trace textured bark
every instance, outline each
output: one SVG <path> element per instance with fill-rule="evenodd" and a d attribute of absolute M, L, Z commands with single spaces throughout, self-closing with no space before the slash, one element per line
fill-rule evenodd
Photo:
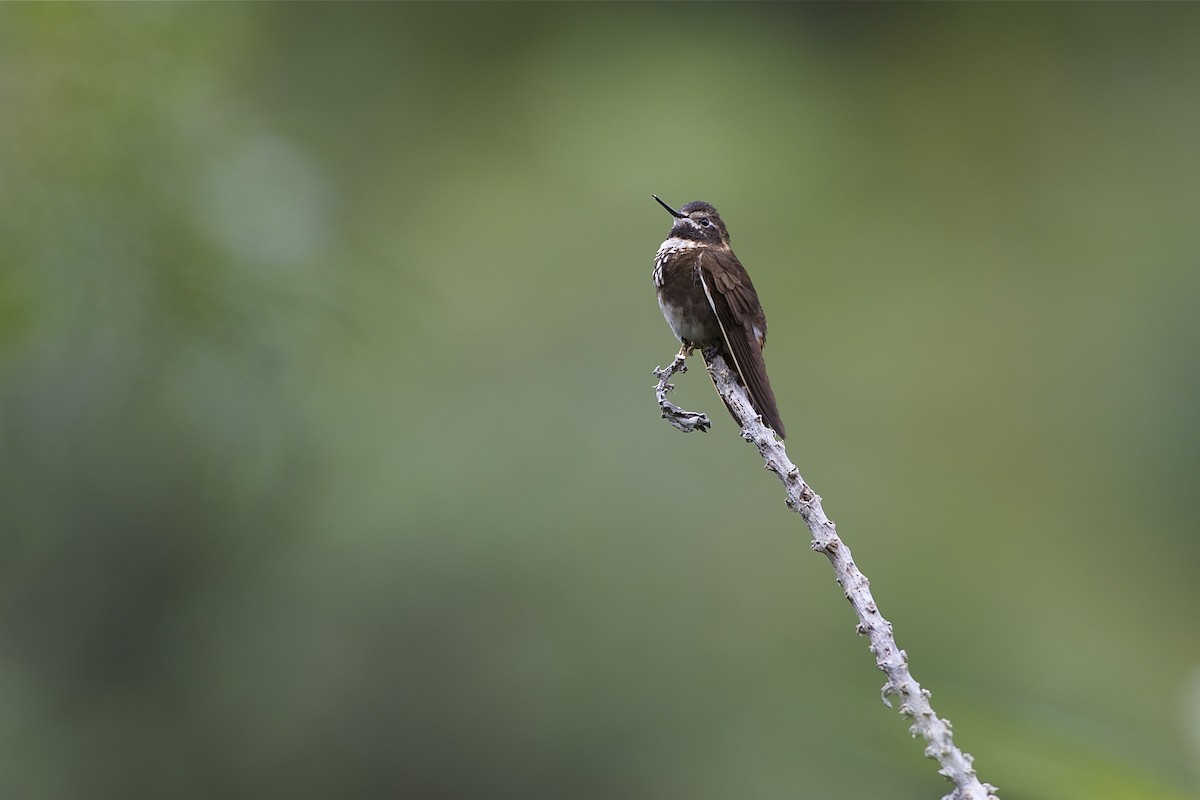
<path fill-rule="evenodd" d="M 834 524 L 823 511 L 821 499 L 802 478 L 797 468 L 787 457 L 785 446 L 753 411 L 748 395 L 724 360 L 718 356 L 709 364 L 709 372 L 720 396 L 742 425 L 742 438 L 756 446 L 767 467 L 779 477 L 785 488 L 787 506 L 802 517 L 812 534 L 812 549 L 825 555 L 833 566 L 837 580 L 858 617 L 857 633 L 867 637 L 878 668 L 887 676 L 882 691 L 883 702 L 891 708 L 890 696 L 898 698 L 900 713 L 911 721 L 910 733 L 926 740 L 925 755 L 939 763 L 939 772 L 956 786 L 943 800 L 996 800 L 996 788 L 979 780 L 972 765 L 972 756 L 962 751 L 954 744 L 950 722 L 937 716 L 930 703 L 930 693 L 913 678 L 909 670 L 906 653 L 896 645 L 891 624 L 881 614 L 871 593 L 868 580 L 855 564 L 850 550 L 837 534 Z M 705 415 L 684 410 L 666 400 L 665 395 L 673 387 L 666 381 L 675 373 L 686 371 L 685 355 L 682 351 L 667 368 L 655 369 L 659 381 L 655 390 L 663 417 L 677 428 L 686 432 L 709 429 L 709 421 Z"/>

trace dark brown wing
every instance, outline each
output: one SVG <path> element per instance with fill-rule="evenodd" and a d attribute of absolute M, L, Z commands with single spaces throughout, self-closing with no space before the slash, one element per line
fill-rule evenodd
<path fill-rule="evenodd" d="M 747 389 L 755 409 L 782 439 L 786 435 L 767 373 L 762 351 L 766 336 L 766 321 L 757 295 L 746 271 L 731 251 L 704 248 L 700 254 L 700 274 L 707 297 L 721 327 L 725 343 L 724 349 Z"/>

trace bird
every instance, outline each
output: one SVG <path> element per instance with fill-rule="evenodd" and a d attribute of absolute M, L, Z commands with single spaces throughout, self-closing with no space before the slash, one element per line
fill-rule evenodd
<path fill-rule="evenodd" d="M 699 200 L 689 202 L 677 211 L 656 195 L 651 196 L 674 217 L 670 232 L 657 251 L 652 275 L 660 308 L 669 326 L 682 345 L 681 352 L 685 357 L 698 348 L 709 367 L 713 356 L 720 355 L 731 365 L 748 393 L 754 409 L 782 440 L 787 435 L 767 373 L 762 351 L 766 341 L 767 323 L 759 297 L 745 268 L 731 249 L 728 229 L 713 205 Z M 737 417 L 726 403 L 735 421 Z"/>

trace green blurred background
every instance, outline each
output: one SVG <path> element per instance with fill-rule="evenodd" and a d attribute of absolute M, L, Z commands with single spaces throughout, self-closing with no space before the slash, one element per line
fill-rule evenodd
<path fill-rule="evenodd" d="M 830 570 L 697 369 L 680 379 L 677 401 L 713 414 L 713 432 L 683 437 L 658 418 L 650 373 L 677 349 L 653 297 L 651 262 L 670 220 L 649 196 L 716 203 L 762 295 L 772 326 L 767 356 L 796 463 L 825 500 L 937 707 L 1004 798 L 1190 798 L 1200 785 L 1200 542 L 1195 515 L 1200 454 L 1200 9 L 1195 6 L 543 5 L 220 5 L 8 5 L 0 10 L 0 790 L 4 798 L 934 798 L 948 790 L 900 718 L 879 703 L 880 676 Z"/>

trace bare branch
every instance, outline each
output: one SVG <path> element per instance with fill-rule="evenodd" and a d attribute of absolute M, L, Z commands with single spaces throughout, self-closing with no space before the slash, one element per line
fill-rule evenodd
<path fill-rule="evenodd" d="M 654 369 L 654 375 L 659 379 L 656 388 L 656 395 L 661 411 L 661 415 L 673 426 L 686 433 L 698 430 L 705 433 L 712 425 L 706 414 L 687 411 L 667 400 L 665 395 L 675 386 L 667 382 L 674 374 L 686 372 L 686 348 L 680 351 L 668 367 Z"/>
<path fill-rule="evenodd" d="M 880 614 L 869 588 L 869 581 L 857 567 L 849 549 L 837 534 L 834 524 L 823 511 L 821 499 L 804 481 L 795 465 L 788 459 L 784 445 L 754 411 L 744 387 L 738 382 L 720 355 L 710 360 L 709 371 L 722 398 L 741 423 L 743 438 L 755 445 L 764 459 L 766 467 L 775 473 L 784 484 L 787 506 L 803 518 L 813 536 L 812 549 L 825 555 L 833 566 L 837 580 L 858 617 L 857 633 L 868 637 L 878 667 L 887 678 L 882 691 L 882 700 L 891 708 L 890 695 L 900 699 L 899 712 L 911 721 L 910 734 L 922 736 L 928 744 L 924 754 L 940 763 L 939 772 L 954 784 L 955 789 L 942 800 L 996 800 L 996 787 L 980 782 L 972 765 L 972 756 L 959 750 L 953 741 L 950 721 L 937 717 L 930 703 L 931 693 L 919 685 L 909 672 L 906 653 L 897 646 L 890 623 Z M 691 419 L 703 416 L 671 406 L 670 415 L 664 397 L 669 376 L 681 370 L 685 357 L 682 352 L 667 370 L 654 371 L 660 378 L 658 396 L 664 417 L 681 430 L 691 430 L 676 421 L 677 417 Z"/>

